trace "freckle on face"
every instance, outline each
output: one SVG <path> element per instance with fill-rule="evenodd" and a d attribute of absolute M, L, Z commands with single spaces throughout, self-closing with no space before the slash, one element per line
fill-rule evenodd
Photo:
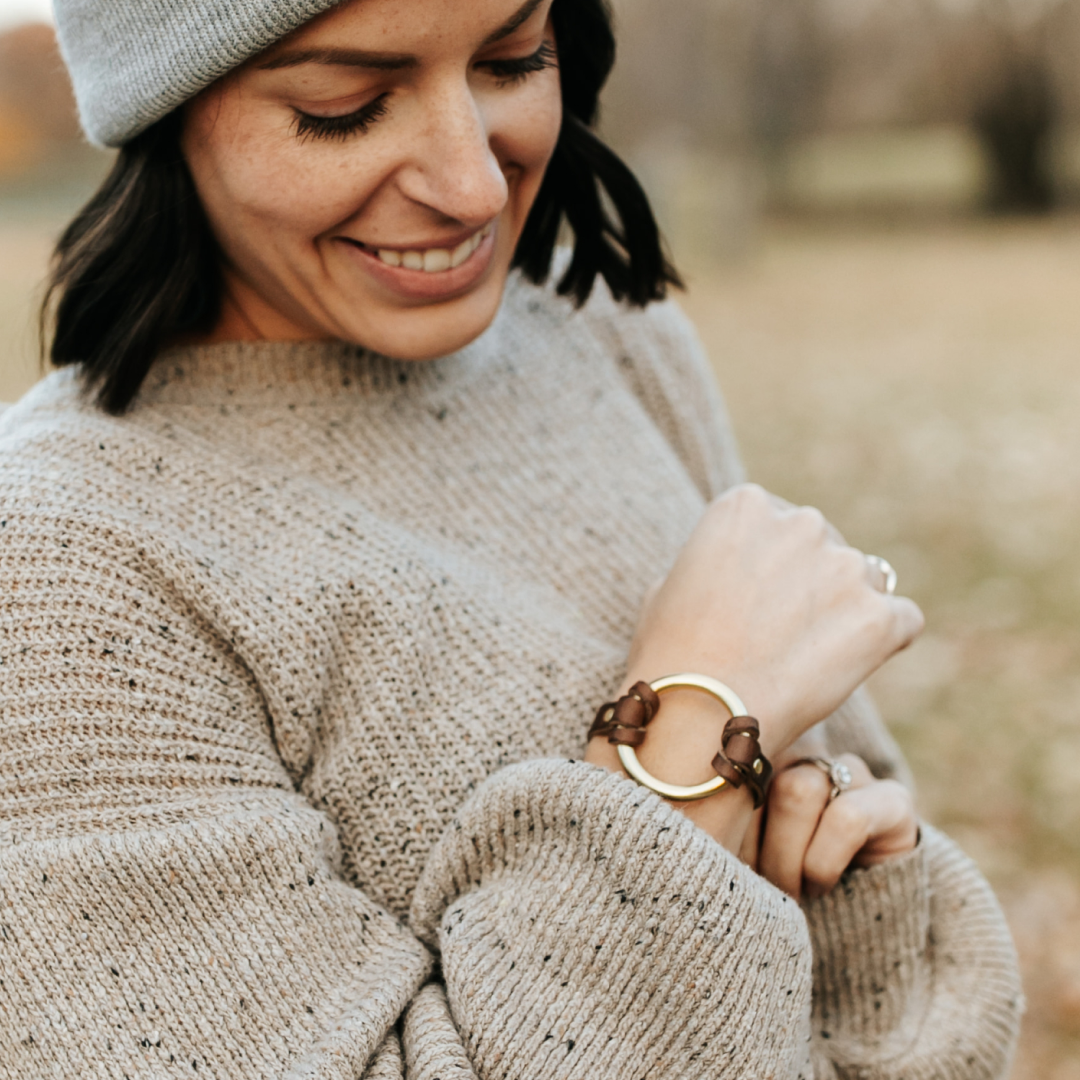
<path fill-rule="evenodd" d="M 187 107 L 183 143 L 186 159 L 225 259 L 226 311 L 212 338 L 344 339 L 401 359 L 424 359 L 454 351 L 486 330 L 497 310 L 517 242 L 558 137 L 561 115 L 558 73 L 553 67 L 514 80 L 496 76 L 492 63 L 531 56 L 552 35 L 547 20 L 551 0 L 544 0 L 518 29 L 494 45 L 484 42 L 521 10 L 522 0 L 353 0 L 318 19 L 204 92 Z M 363 129 L 327 136 L 298 128 L 300 113 L 321 118 L 353 117 L 371 109 L 383 111 Z M 390 70 L 340 62 L 341 54 L 376 53 L 408 61 Z M 427 250 L 429 274 L 408 268 Z M 454 266 L 440 253 L 462 246 Z M 389 262 L 378 259 L 379 249 L 390 250 Z"/>

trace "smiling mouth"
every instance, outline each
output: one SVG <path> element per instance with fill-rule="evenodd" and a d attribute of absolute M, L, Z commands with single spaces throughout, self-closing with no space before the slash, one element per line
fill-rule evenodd
<path fill-rule="evenodd" d="M 469 259 L 494 228 L 493 221 L 453 248 L 403 249 L 376 248 L 363 244 L 357 244 L 388 266 L 435 274 L 456 268 Z"/>

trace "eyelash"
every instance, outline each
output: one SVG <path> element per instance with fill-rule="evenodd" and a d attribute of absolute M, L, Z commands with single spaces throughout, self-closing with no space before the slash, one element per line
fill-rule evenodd
<path fill-rule="evenodd" d="M 350 113 L 338 116 L 317 116 L 297 110 L 295 133 L 300 139 L 315 138 L 334 140 L 343 140 L 359 132 L 364 132 L 387 112 L 389 107 L 388 94 L 382 94 L 366 105 Z"/>
<path fill-rule="evenodd" d="M 296 110 L 295 134 L 301 139 L 314 138 L 333 140 L 343 140 L 357 133 L 362 133 L 389 111 L 389 94 L 383 94 L 358 110 L 339 116 L 319 116 Z M 488 61 L 482 65 L 499 79 L 500 87 L 523 82 L 529 75 L 558 66 L 556 50 L 550 42 L 544 41 L 534 53 L 522 58 Z"/>
<path fill-rule="evenodd" d="M 500 79 L 500 85 L 519 83 L 532 74 L 558 66 L 556 49 L 550 42 L 544 41 L 534 53 L 522 58 L 488 61 L 482 65 Z"/>

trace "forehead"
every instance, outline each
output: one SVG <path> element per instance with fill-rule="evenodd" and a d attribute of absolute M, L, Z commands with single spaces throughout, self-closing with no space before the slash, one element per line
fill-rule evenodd
<path fill-rule="evenodd" d="M 305 53 L 317 50 L 357 48 L 419 57 L 433 50 L 450 47 L 476 48 L 509 35 L 545 17 L 552 0 L 351 0 L 304 25 L 260 56 L 256 62 L 261 68 L 286 66 Z"/>

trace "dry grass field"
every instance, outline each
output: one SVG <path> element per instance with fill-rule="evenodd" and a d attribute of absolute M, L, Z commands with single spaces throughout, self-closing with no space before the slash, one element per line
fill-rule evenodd
<path fill-rule="evenodd" d="M 876 678 L 876 692 L 917 773 L 923 811 L 957 837 L 990 875 L 1010 916 L 1024 963 L 1029 1011 L 1014 1080 L 1080 1080 L 1080 559 L 1080 219 L 1042 222 L 847 228 L 787 224 L 768 227 L 757 256 L 737 266 L 699 270 L 684 301 L 715 359 L 754 477 L 790 499 L 819 505 L 857 545 L 888 557 L 929 618 L 926 637 Z M 41 273 L 55 220 L 45 215 L 0 223 L 0 401 L 28 385 L 35 373 L 29 302 Z"/>
<path fill-rule="evenodd" d="M 794 501 L 817 504 L 856 545 L 893 561 L 903 589 L 919 600 L 929 619 L 925 638 L 876 677 L 876 695 L 916 769 L 922 811 L 957 837 L 991 877 L 1009 915 L 1023 960 L 1029 1011 L 1013 1080 L 1080 1079 L 1080 559 L 1080 220 L 1033 223 L 974 223 L 898 228 L 772 227 L 755 261 L 720 272 L 698 272 L 684 302 L 703 334 L 723 383 L 753 478 Z"/>
<path fill-rule="evenodd" d="M 37 342 L 36 317 L 42 280 L 50 251 L 52 235 L 59 225 L 51 215 L 35 214 L 20 214 L 12 220 L 0 217 L 0 402 L 14 400 L 38 378 L 41 370 Z"/>

